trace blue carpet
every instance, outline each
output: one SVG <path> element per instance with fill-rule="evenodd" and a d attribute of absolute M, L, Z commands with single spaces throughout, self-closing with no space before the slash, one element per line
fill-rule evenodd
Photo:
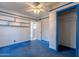
<path fill-rule="evenodd" d="M 75 51 L 70 49 L 69 50 L 57 52 L 51 49 L 47 48 L 48 46 L 49 45 L 45 46 L 43 45 L 43 41 L 36 40 L 34 41 L 28 42 L 24 42 L 22 43 L 9 46 L 1 48 L 0 49 L 0 56 L 3 57 L 73 57 L 77 56 L 75 55 Z M 45 42 L 44 41 L 44 43 L 45 43 Z"/>

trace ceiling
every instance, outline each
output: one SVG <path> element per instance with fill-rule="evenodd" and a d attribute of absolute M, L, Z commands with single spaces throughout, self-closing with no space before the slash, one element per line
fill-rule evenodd
<path fill-rule="evenodd" d="M 49 10 L 50 10 L 55 6 L 61 3 L 62 2 L 40 2 L 41 5 L 43 5 L 43 7 L 45 10 L 46 11 L 42 11 L 38 14 L 34 14 L 34 12 L 30 11 L 28 11 L 30 6 L 29 7 L 29 3 L 31 5 L 33 5 L 33 2 L 0 2 L 0 9 L 9 10 L 7 11 L 15 12 L 25 15 L 29 16 L 30 17 L 35 19 L 39 19 L 47 15 Z"/>

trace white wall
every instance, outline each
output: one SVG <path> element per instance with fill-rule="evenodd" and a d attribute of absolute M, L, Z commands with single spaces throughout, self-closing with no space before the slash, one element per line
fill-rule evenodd
<path fill-rule="evenodd" d="M 41 28 L 42 24 L 41 26 L 41 21 L 42 20 L 38 21 L 37 22 L 36 34 L 37 40 L 41 40 L 42 35 L 41 34 Z"/>
<path fill-rule="evenodd" d="M 17 43 L 26 41 L 30 40 L 30 29 L 29 28 L 25 28 L 15 27 L 7 27 L 9 26 L 5 27 L 6 26 L 2 27 L 0 25 L 0 47 L 6 46 Z M 16 42 L 13 41 L 16 40 Z"/>
<path fill-rule="evenodd" d="M 0 47 L 11 45 L 17 43 L 27 41 L 31 40 L 30 39 L 30 22 L 31 20 L 27 18 L 28 19 L 24 19 L 21 17 L 22 18 L 18 17 L 19 18 L 15 17 L 17 18 L 8 16 L 2 15 L 0 13 Z M 21 24 L 21 22 L 22 22 L 22 23 Z M 17 42 L 14 42 L 15 41 Z"/>
<path fill-rule="evenodd" d="M 42 25 L 41 29 L 42 33 L 41 31 L 42 35 L 42 40 L 48 41 L 49 43 L 49 48 L 56 49 L 56 11 L 51 11 L 53 12 L 49 13 L 49 17 L 41 20 L 41 27 Z"/>
<path fill-rule="evenodd" d="M 42 19 L 41 22 L 42 30 L 41 28 L 42 33 L 41 31 L 42 39 L 42 40 L 47 41 L 49 41 L 49 18 L 44 18 L 46 19 Z"/>
<path fill-rule="evenodd" d="M 49 36 L 50 34 L 49 39 L 50 37 L 49 42 L 49 47 L 53 49 L 56 49 L 56 11 L 53 11 L 53 12 L 49 14 Z"/>

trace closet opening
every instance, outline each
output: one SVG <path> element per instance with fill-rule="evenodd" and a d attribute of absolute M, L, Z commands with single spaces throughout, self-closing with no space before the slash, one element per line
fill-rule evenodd
<path fill-rule="evenodd" d="M 58 30 L 57 28 L 58 32 L 58 44 L 57 42 L 58 46 L 58 50 L 59 52 L 62 51 L 74 51 L 75 53 L 73 54 L 76 54 L 76 8 L 72 8 L 62 11 L 61 10 L 58 14 Z"/>

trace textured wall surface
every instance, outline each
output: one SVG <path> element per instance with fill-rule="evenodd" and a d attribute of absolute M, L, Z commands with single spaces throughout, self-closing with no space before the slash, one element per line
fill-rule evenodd
<path fill-rule="evenodd" d="M 29 32 L 30 29 L 29 28 L 25 28 L 15 27 L 0 27 L 0 47 L 9 45 L 17 43 L 26 41 L 30 40 L 30 30 Z M 14 42 L 15 39 L 16 42 Z"/>
<path fill-rule="evenodd" d="M 49 44 L 50 48 L 55 49 L 56 49 L 56 11 L 53 11 L 49 16 L 49 36 L 50 34 L 49 39 Z"/>
<path fill-rule="evenodd" d="M 42 25 L 41 23 L 42 26 L 42 30 L 41 28 L 42 32 L 42 40 L 49 41 L 49 18 L 44 19 L 42 21 Z"/>
<path fill-rule="evenodd" d="M 9 17 L 11 16 L 6 16 L 6 14 L 2 15 L 0 13 L 0 47 L 11 45 L 17 43 L 26 41 L 30 40 L 30 21 L 28 19 L 24 19 L 20 17 L 21 18 Z"/>
<path fill-rule="evenodd" d="M 37 24 L 36 32 L 36 36 L 38 40 L 41 40 L 42 35 L 41 34 L 41 25 L 42 27 L 41 23 L 41 19 L 39 22 L 38 20 L 36 24 Z"/>

